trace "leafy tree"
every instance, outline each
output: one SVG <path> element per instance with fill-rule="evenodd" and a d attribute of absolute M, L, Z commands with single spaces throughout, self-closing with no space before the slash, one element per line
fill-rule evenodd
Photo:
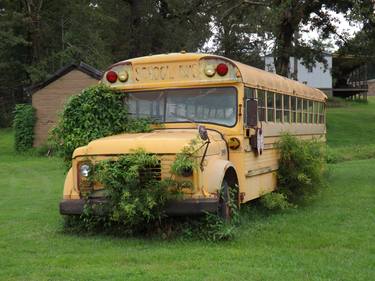
<path fill-rule="evenodd" d="M 338 34 L 334 22 L 331 11 L 346 13 L 347 15 L 354 14 L 358 14 L 359 7 L 368 6 L 371 1 L 369 0 L 358 1 L 350 0 L 332 1 L 322 0 L 308 1 L 300 0 L 261 0 L 257 1 L 245 0 L 241 0 L 231 1 L 228 0 L 224 1 L 210 1 L 213 8 L 221 17 L 222 21 L 217 21 L 218 30 L 217 34 L 217 42 L 221 44 L 218 51 L 235 57 L 239 54 L 230 54 L 234 50 L 244 48 L 239 53 L 245 54 L 246 52 L 251 53 L 251 51 L 267 52 L 267 47 L 258 43 L 259 39 L 263 40 L 267 39 L 275 41 L 272 50 L 275 59 L 276 73 L 289 77 L 289 58 L 293 56 L 298 58 L 302 58 L 305 64 L 310 65 L 317 61 L 324 62 L 323 52 L 327 46 L 324 42 L 330 35 L 335 34 L 339 36 L 342 41 L 346 41 L 346 35 Z M 310 29 L 318 29 L 320 33 L 320 40 L 304 40 L 301 34 L 311 30 L 301 27 L 310 26 Z M 249 52 L 244 46 L 251 46 Z"/>
<path fill-rule="evenodd" d="M 267 47 L 266 40 L 268 35 L 263 28 L 265 19 L 263 6 L 250 6 L 244 5 L 242 8 L 242 4 L 233 5 L 233 2 L 223 2 L 215 8 L 211 7 L 211 11 L 213 15 L 213 24 L 214 34 L 212 42 L 214 46 L 209 46 L 206 50 L 258 67 L 263 68 L 263 64 L 261 56 L 264 51 Z"/>

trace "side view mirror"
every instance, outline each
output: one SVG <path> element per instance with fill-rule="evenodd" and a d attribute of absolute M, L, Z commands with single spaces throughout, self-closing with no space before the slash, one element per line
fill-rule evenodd
<path fill-rule="evenodd" d="M 247 99 L 246 102 L 246 115 L 245 126 L 248 128 L 253 128 L 257 127 L 258 123 L 258 109 L 257 111 L 258 105 L 258 101 L 255 99 Z"/>
<path fill-rule="evenodd" d="M 207 141 L 209 139 L 207 130 L 204 126 L 200 125 L 199 124 L 198 129 L 199 135 L 202 140 Z"/>

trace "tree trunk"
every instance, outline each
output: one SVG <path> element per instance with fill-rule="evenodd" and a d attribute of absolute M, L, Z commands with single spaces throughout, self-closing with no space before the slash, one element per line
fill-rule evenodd
<path fill-rule="evenodd" d="M 142 55 L 142 50 L 141 45 L 140 34 L 139 34 L 141 23 L 142 1 L 138 0 L 130 0 L 128 2 L 130 6 L 131 19 L 130 34 L 130 44 L 129 57 L 131 58 L 138 57 Z"/>
<path fill-rule="evenodd" d="M 293 36 L 295 32 L 295 28 L 293 22 L 293 12 L 292 14 L 293 9 L 291 8 L 284 10 L 280 19 L 280 23 L 277 30 L 276 36 L 274 53 L 276 73 L 283 76 L 287 77 L 290 75 L 289 66 L 289 61 L 293 46 L 292 44 L 293 40 Z"/>
<path fill-rule="evenodd" d="M 36 1 L 32 0 L 25 0 L 25 4 L 27 11 L 27 16 L 30 20 L 29 33 L 31 44 L 31 62 L 33 63 L 38 62 L 40 58 L 41 46 L 41 28 L 40 24 L 41 20 L 41 16 L 40 13 L 42 8 L 43 2 L 43 0 Z"/>

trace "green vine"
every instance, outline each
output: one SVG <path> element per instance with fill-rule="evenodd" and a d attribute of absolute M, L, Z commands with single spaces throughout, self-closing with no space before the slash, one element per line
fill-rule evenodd
<path fill-rule="evenodd" d="M 91 141 L 99 138 L 126 132 L 147 132 L 151 131 L 150 120 L 146 119 L 139 119 L 129 118 L 128 109 L 124 103 L 125 93 L 121 93 L 115 92 L 110 88 L 103 85 L 97 85 L 84 90 L 79 94 L 71 97 L 65 106 L 57 125 L 51 132 L 49 142 L 53 147 L 63 158 L 66 164 L 70 167 L 72 154 L 75 149 L 81 146 L 87 145 Z"/>
<path fill-rule="evenodd" d="M 34 129 L 36 118 L 35 113 L 35 109 L 31 105 L 25 104 L 17 104 L 14 111 L 14 119 L 13 124 L 15 135 L 15 150 L 18 152 L 22 152 L 32 148 L 34 139 Z"/>
<path fill-rule="evenodd" d="M 197 138 L 196 139 L 192 139 L 189 143 L 189 145 L 182 148 L 181 152 L 180 152 L 176 154 L 176 158 L 172 165 L 171 166 L 171 172 L 176 175 L 181 176 L 182 176 L 186 175 L 189 171 L 193 171 L 197 169 L 196 153 L 199 149 L 198 145 L 200 144 L 200 140 L 201 139 Z"/>

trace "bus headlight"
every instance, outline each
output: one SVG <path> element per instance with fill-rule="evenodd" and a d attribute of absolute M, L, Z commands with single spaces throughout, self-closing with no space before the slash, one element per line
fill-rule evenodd
<path fill-rule="evenodd" d="M 119 73 L 119 78 L 118 76 L 119 81 L 124 82 L 126 82 L 128 80 L 128 76 L 129 76 L 127 71 L 124 71 Z"/>
<path fill-rule="evenodd" d="M 82 164 L 79 169 L 80 175 L 82 177 L 88 177 L 91 169 L 90 165 L 86 164 Z"/>
<path fill-rule="evenodd" d="M 206 65 L 205 70 L 204 68 L 205 75 L 209 77 L 213 77 L 215 75 L 216 71 L 215 67 L 212 65 Z"/>
<path fill-rule="evenodd" d="M 189 177 L 193 175 L 193 168 L 191 167 L 183 167 L 185 168 L 181 169 L 180 174 L 181 172 L 181 176 L 185 177 Z"/>

